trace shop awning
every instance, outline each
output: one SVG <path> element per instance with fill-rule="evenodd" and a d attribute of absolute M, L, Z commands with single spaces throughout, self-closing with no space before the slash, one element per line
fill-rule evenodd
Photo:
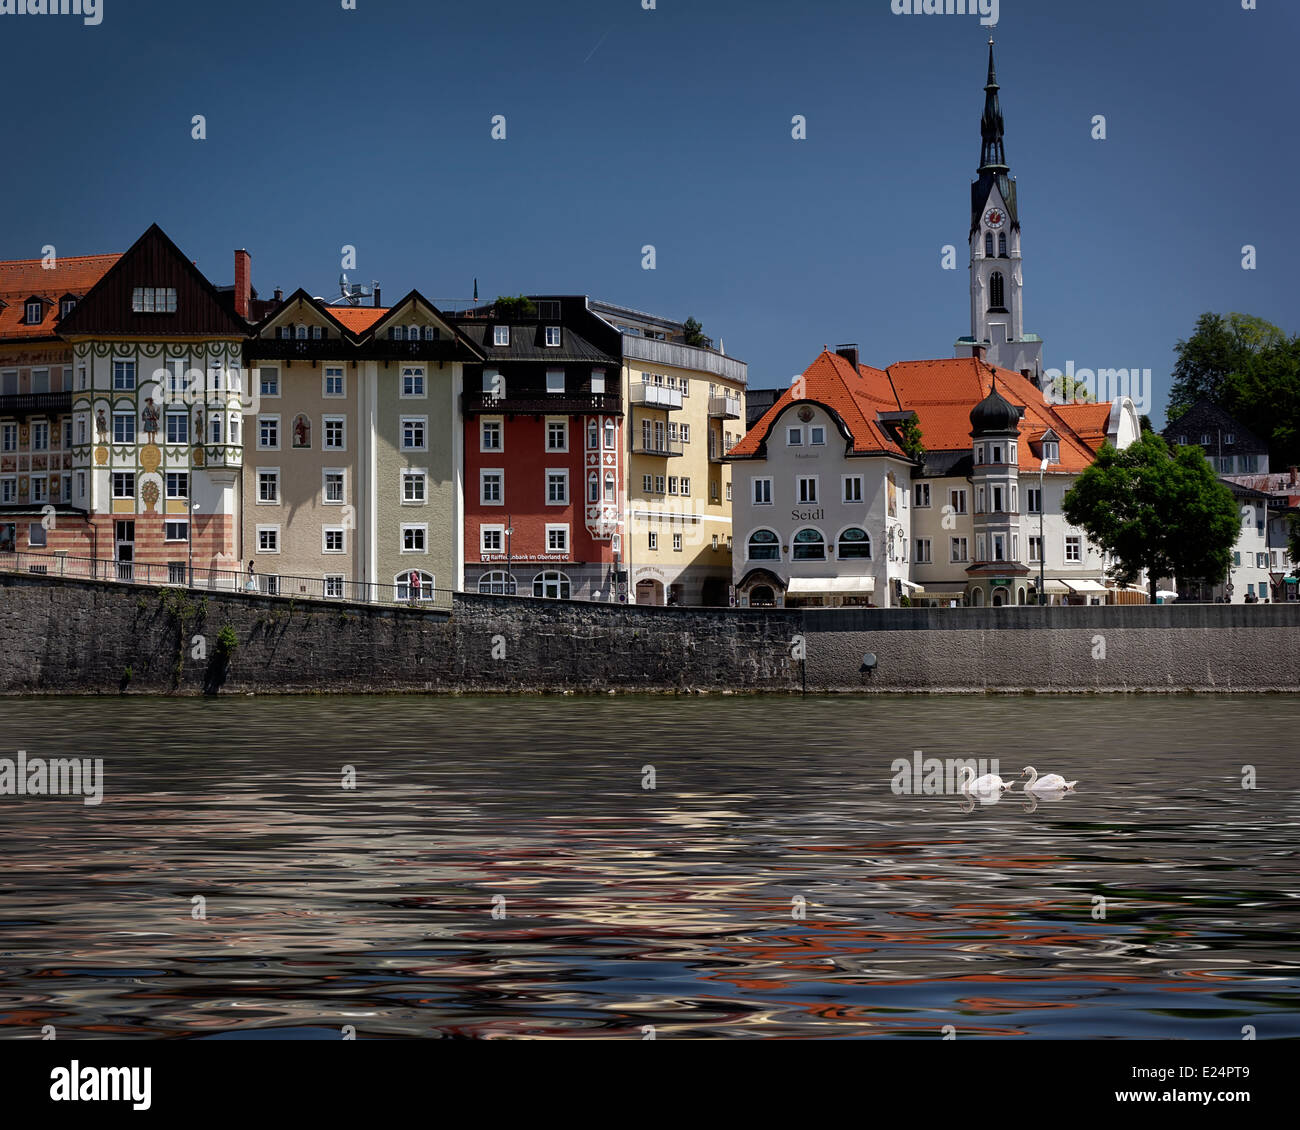
<path fill-rule="evenodd" d="M 904 588 L 910 591 L 921 593 L 925 592 L 925 588 L 921 585 L 902 578 L 898 578 L 898 583 Z"/>
<path fill-rule="evenodd" d="M 1105 586 L 1096 580 L 1073 580 L 1064 582 L 1067 587 L 1076 593 L 1103 593 L 1107 591 Z"/>
<path fill-rule="evenodd" d="M 1071 590 L 1066 584 L 1060 581 L 1050 579 L 1045 582 L 1044 591 L 1047 595 L 1068 595 Z"/>
<path fill-rule="evenodd" d="M 792 595 L 815 594 L 823 594 L 874 593 L 875 577 L 840 577 L 838 578 L 792 578 L 787 588 L 787 594 Z"/>

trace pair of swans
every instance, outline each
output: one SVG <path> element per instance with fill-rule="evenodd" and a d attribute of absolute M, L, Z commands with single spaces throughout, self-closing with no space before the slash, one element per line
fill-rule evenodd
<path fill-rule="evenodd" d="M 987 797 L 998 796 L 1013 789 L 1014 782 L 1005 780 L 996 774 L 986 774 L 976 778 L 973 767 L 967 765 L 962 768 L 960 790 L 963 794 Z M 1029 780 L 1023 787 L 1023 792 L 1048 794 L 1072 791 L 1079 781 L 1067 781 L 1061 775 L 1053 773 L 1040 777 L 1034 766 L 1026 766 L 1020 777 L 1030 776 Z"/>

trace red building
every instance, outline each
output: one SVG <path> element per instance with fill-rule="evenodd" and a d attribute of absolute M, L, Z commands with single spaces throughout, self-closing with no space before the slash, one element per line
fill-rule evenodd
<path fill-rule="evenodd" d="M 470 311 L 457 324 L 488 358 L 482 365 L 466 366 L 462 411 L 464 432 L 465 590 L 557 598 L 613 600 L 627 592 L 619 589 L 624 446 L 619 332 L 589 312 L 584 297 L 556 297 Z"/>

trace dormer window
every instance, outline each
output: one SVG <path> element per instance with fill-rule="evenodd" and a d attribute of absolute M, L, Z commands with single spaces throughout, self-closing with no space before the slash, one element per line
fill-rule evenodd
<path fill-rule="evenodd" d="M 510 342 L 510 330 L 509 326 L 498 325 L 494 327 L 494 337 L 493 342 L 494 346 L 501 347 L 509 346 Z"/>
<path fill-rule="evenodd" d="M 26 324 L 31 325 L 39 325 L 44 319 L 44 305 L 42 301 L 38 300 L 29 300 L 26 304 Z"/>
<path fill-rule="evenodd" d="M 1060 459 L 1059 448 L 1059 441 L 1052 440 L 1044 441 L 1043 447 L 1044 457 L 1051 463 L 1059 463 Z"/>
<path fill-rule="evenodd" d="M 547 326 L 545 330 L 545 345 L 548 347 L 559 347 L 561 343 L 561 329 L 557 326 Z"/>
<path fill-rule="evenodd" d="M 175 313 L 177 308 L 177 292 L 175 287 L 137 287 L 133 289 L 132 310 L 136 313 Z"/>
<path fill-rule="evenodd" d="M 75 298 L 69 298 L 65 297 L 61 303 L 61 309 L 60 318 L 67 318 L 76 307 L 77 301 Z"/>

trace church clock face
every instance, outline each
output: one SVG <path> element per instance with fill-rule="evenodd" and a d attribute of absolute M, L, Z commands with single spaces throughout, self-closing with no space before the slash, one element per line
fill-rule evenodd
<path fill-rule="evenodd" d="M 984 222 L 991 230 L 999 230 L 1004 227 L 1006 219 L 1004 211 L 996 206 L 988 210 L 984 216 Z"/>

